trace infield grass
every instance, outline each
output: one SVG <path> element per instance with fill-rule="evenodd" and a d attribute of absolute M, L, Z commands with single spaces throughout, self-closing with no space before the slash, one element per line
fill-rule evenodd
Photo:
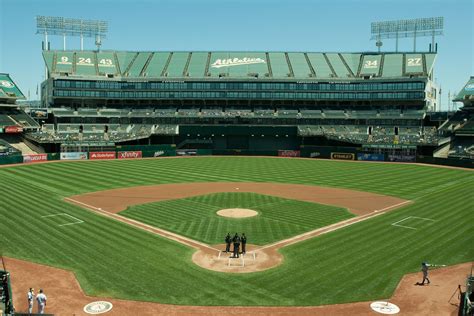
<path fill-rule="evenodd" d="M 170 200 L 133 206 L 119 214 L 156 227 L 162 228 L 196 240 L 211 244 L 224 243 L 224 238 L 227 233 L 245 233 L 250 244 L 261 245 L 281 240 L 337 222 L 355 216 L 346 210 L 337 207 L 253 193 L 243 193 L 227 192 L 191 197 L 183 199 Z M 258 212 L 258 216 L 246 218 L 228 218 L 217 215 L 216 211 L 228 208 L 245 208 L 254 210 Z"/>
<path fill-rule="evenodd" d="M 390 297 L 404 273 L 419 271 L 421 261 L 450 265 L 474 260 L 472 225 L 474 221 L 472 188 L 474 183 L 474 173 L 470 171 L 400 164 L 358 163 L 317 160 L 238 157 L 194 157 L 173 159 L 54 163 L 0 168 L 0 251 L 3 255 L 45 264 L 74 271 L 86 294 L 175 304 L 211 305 L 315 305 L 372 300 Z M 77 194 L 115 188 L 168 183 L 206 182 L 211 181 L 275 182 L 340 187 L 397 196 L 415 202 L 394 211 L 282 249 L 285 258 L 281 266 L 266 271 L 248 274 L 226 274 L 202 269 L 191 262 L 193 249 L 88 211 L 80 207 L 64 202 L 62 198 Z M 418 229 L 406 229 L 391 224 L 411 216 L 430 219 L 434 222 L 428 226 L 412 221 Z M 85 222 L 75 225 L 57 226 L 65 221 L 59 217 L 55 222 L 41 216 L 65 213 Z"/>

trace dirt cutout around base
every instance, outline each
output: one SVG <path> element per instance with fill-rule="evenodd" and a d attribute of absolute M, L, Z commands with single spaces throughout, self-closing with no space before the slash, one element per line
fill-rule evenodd
<path fill-rule="evenodd" d="M 244 218 L 253 217 L 258 215 L 258 212 L 250 209 L 236 208 L 231 208 L 227 209 L 218 210 L 217 215 L 225 217 L 234 218 Z"/>
<path fill-rule="evenodd" d="M 100 214 L 187 245 L 196 248 L 197 252 L 192 256 L 193 262 L 203 268 L 221 272 L 246 273 L 261 271 L 275 267 L 283 262 L 283 256 L 278 252 L 280 248 L 374 217 L 411 202 L 410 201 L 388 196 L 366 192 L 343 189 L 293 184 L 263 183 L 245 183 L 214 182 L 206 183 L 169 184 L 118 189 L 96 192 L 74 196 L 64 200 L 81 206 Z M 249 246 L 247 253 L 243 258 L 230 258 L 223 253 L 225 246 L 213 246 L 155 227 L 122 216 L 116 213 L 132 205 L 136 205 L 166 200 L 183 198 L 205 194 L 236 191 L 241 192 L 250 192 L 337 206 L 345 208 L 359 216 L 264 246 Z M 242 214 L 243 212 L 233 210 L 232 214 Z"/>
<path fill-rule="evenodd" d="M 143 316 L 162 315 L 188 316 L 199 315 L 251 315 L 262 316 L 267 315 L 288 316 L 333 315 L 337 316 L 348 315 L 381 315 L 371 311 L 370 302 L 363 302 L 307 307 L 253 307 L 231 306 L 183 306 L 115 299 L 106 297 L 95 297 L 87 296 L 82 290 L 73 273 L 69 271 L 16 259 L 4 258 L 6 270 L 10 272 L 14 307 L 18 313 L 27 313 L 26 293 L 29 287 L 42 288 L 49 299 L 45 312 L 60 316 L 65 315 L 87 315 L 83 310 L 84 306 L 95 301 L 110 301 L 113 305 L 113 310 L 103 315 L 139 315 Z M 466 275 L 470 272 L 471 263 L 465 263 L 454 266 L 430 270 L 431 285 L 416 286 L 415 283 L 421 281 L 421 273 L 408 274 L 403 277 L 393 295 L 388 301 L 400 307 L 402 315 L 416 316 L 433 315 L 457 315 L 459 300 L 457 295 L 453 295 L 459 284 L 465 284 Z"/>

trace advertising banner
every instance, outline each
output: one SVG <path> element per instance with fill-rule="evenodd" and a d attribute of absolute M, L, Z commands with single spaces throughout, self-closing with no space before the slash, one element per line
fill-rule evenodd
<path fill-rule="evenodd" d="M 23 162 L 26 163 L 34 163 L 38 162 L 47 161 L 47 154 L 30 154 L 26 155 L 23 155 Z"/>
<path fill-rule="evenodd" d="M 179 156 L 193 156 L 197 155 L 197 149 L 184 149 L 182 150 L 177 150 L 176 153 Z"/>
<path fill-rule="evenodd" d="M 300 151 L 298 150 L 278 150 L 278 156 L 281 157 L 300 157 Z"/>
<path fill-rule="evenodd" d="M 117 159 L 129 159 L 142 158 L 142 151 L 122 151 L 117 153 Z"/>
<path fill-rule="evenodd" d="M 60 155 L 60 159 L 63 160 L 87 160 L 87 153 L 85 152 L 61 152 Z"/>
<path fill-rule="evenodd" d="M 36 119 L 47 119 L 48 117 L 48 109 L 44 108 L 46 109 L 31 109 L 30 112 L 30 116 Z"/>
<path fill-rule="evenodd" d="M 21 133 L 23 132 L 23 128 L 19 126 L 8 126 L 4 128 L 4 132 L 7 133 Z"/>
<path fill-rule="evenodd" d="M 388 160 L 394 162 L 415 162 L 416 160 L 416 159 L 415 155 L 401 155 L 389 154 L 388 156 Z"/>
<path fill-rule="evenodd" d="M 364 161 L 384 161 L 384 154 L 366 153 L 358 153 L 357 156 L 357 160 Z"/>
<path fill-rule="evenodd" d="M 115 159 L 116 157 L 116 153 L 111 151 L 107 152 L 90 152 L 89 155 L 89 159 L 92 160 L 102 160 Z"/>
<path fill-rule="evenodd" d="M 331 152 L 331 159 L 346 160 L 355 160 L 355 154 L 353 153 L 345 153 Z"/>

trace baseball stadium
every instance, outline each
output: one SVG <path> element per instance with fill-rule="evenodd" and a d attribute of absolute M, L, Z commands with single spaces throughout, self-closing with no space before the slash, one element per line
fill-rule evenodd
<path fill-rule="evenodd" d="M 35 105 L 21 100 L 27 99 L 14 80 L 15 74 L 0 74 L 0 253 L 2 257 L 0 311 L 6 315 L 28 315 L 27 289 L 43 289 L 48 296 L 47 313 L 58 315 L 112 314 L 116 315 L 374 315 L 380 313 L 410 315 L 472 315 L 473 253 L 474 113 L 473 76 L 453 99 L 462 106 L 457 112 L 434 111 L 440 105 L 434 76 L 437 52 L 434 46 L 423 52 L 176 51 L 51 50 L 47 41 L 43 45 L 45 76 L 40 88 L 41 100 Z M 226 235 L 246 237 L 245 242 L 232 253 L 226 252 Z M 420 273 L 420 262 L 430 263 L 428 286 Z"/>

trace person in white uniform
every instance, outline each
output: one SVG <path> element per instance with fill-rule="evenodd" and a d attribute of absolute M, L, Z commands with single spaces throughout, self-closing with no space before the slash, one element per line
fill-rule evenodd
<path fill-rule="evenodd" d="M 30 288 L 28 294 L 27 292 L 28 309 L 28 314 L 32 314 L 33 310 L 34 298 L 35 300 L 34 289 L 32 288 Z"/>
<path fill-rule="evenodd" d="M 44 314 L 44 310 L 46 305 L 47 298 L 45 294 L 44 294 L 42 289 L 40 289 L 39 292 L 39 294 L 37 294 L 36 298 L 38 306 L 38 314 Z"/>

